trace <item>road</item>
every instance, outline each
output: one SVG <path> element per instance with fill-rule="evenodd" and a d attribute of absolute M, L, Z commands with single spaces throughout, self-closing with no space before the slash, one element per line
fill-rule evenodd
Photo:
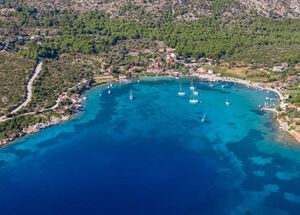
<path fill-rule="evenodd" d="M 42 61 L 40 61 L 37 66 L 34 72 L 34 73 L 31 78 L 27 84 L 26 89 L 26 100 L 15 109 L 11 112 L 11 114 L 15 114 L 16 113 L 24 107 L 28 105 L 31 101 L 32 97 L 32 88 L 34 80 L 37 78 L 42 69 Z"/>

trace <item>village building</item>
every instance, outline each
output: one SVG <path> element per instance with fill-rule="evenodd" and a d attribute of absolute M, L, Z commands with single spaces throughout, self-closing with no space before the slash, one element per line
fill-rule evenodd
<path fill-rule="evenodd" d="M 214 73 L 213 70 L 207 68 L 201 67 L 197 69 L 197 73 L 202 74 L 212 75 Z"/>
<path fill-rule="evenodd" d="M 177 64 L 176 63 L 176 59 L 177 61 L 176 55 L 173 53 L 169 54 L 166 56 L 166 62 L 171 65 Z"/>
<path fill-rule="evenodd" d="M 151 68 L 147 68 L 146 71 L 146 72 L 151 73 L 160 73 L 165 72 L 165 69 L 161 67 L 149 67 Z"/>
<path fill-rule="evenodd" d="M 295 83 L 299 81 L 300 80 L 299 76 L 295 75 L 291 76 L 288 76 L 287 81 L 289 83 Z"/>
<path fill-rule="evenodd" d="M 284 63 L 278 66 L 274 66 L 272 70 L 274 72 L 285 72 L 288 68 L 288 64 L 286 63 Z"/>
<path fill-rule="evenodd" d="M 131 67 L 128 69 L 129 74 L 130 73 L 135 72 L 139 72 L 143 70 L 143 67 L 135 66 Z"/>

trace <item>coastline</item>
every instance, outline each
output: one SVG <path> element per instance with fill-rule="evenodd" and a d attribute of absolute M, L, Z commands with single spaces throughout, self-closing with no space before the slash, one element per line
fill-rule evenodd
<path fill-rule="evenodd" d="M 284 101 L 284 95 L 281 93 L 279 89 L 275 88 L 273 88 L 266 83 L 258 83 L 247 80 L 229 77 L 215 76 L 198 76 L 199 79 L 202 79 L 215 82 L 219 81 L 231 83 L 236 83 L 241 84 L 247 87 L 270 91 L 275 93 L 278 95 L 280 103 L 279 107 L 283 108 L 287 105 Z M 289 135 L 299 144 L 300 144 L 300 133 L 294 130 L 290 130 L 288 126 L 287 122 L 286 122 L 278 117 L 279 113 L 276 109 L 277 108 L 262 108 L 263 111 L 268 111 L 274 113 L 276 116 L 276 121 L 278 124 L 280 130 L 285 132 Z"/>
<path fill-rule="evenodd" d="M 0 140 L 0 148 L 6 147 L 11 144 L 18 139 L 25 136 L 37 133 L 43 129 L 65 122 L 70 120 L 74 118 L 76 114 L 80 112 L 79 110 L 72 114 L 66 115 L 59 117 L 53 117 L 48 121 L 44 123 L 38 123 L 23 129 L 22 131 L 12 137 L 7 138 Z M 240 84 L 247 87 L 270 91 L 275 93 L 279 98 L 280 103 L 280 107 L 284 107 L 286 105 L 284 102 L 284 97 L 280 90 L 275 88 L 270 87 L 269 84 L 264 84 L 236 78 L 220 76 L 205 76 L 207 75 L 201 76 L 202 75 L 196 76 L 189 75 L 183 77 L 191 78 L 195 77 L 199 79 L 213 82 L 217 82 L 219 81 L 223 82 Z M 280 130 L 285 132 L 293 138 L 296 142 L 300 144 L 300 133 L 289 129 L 287 123 L 281 119 L 278 118 L 278 111 L 274 108 L 262 108 L 262 111 L 270 111 L 276 114 L 276 121 L 278 124 Z M 155 78 L 154 80 L 165 78 L 175 78 L 172 76 L 141 76 L 138 78 L 144 79 Z M 81 92 L 80 95 L 81 97 L 87 90 L 91 90 L 97 87 L 104 87 L 109 83 L 100 83 L 102 84 L 97 84 Z M 122 83 L 124 82 L 118 81 L 113 81 L 110 83 Z"/>
<path fill-rule="evenodd" d="M 16 133 L 7 138 L 1 139 L 0 142 L 0 149 L 12 144 L 19 139 L 23 137 L 35 134 L 46 128 L 63 123 L 64 122 L 69 121 L 75 118 L 78 113 L 80 113 L 79 109 L 77 110 L 71 114 L 67 114 L 63 115 L 60 117 L 51 117 L 48 121 L 41 123 L 37 123 L 28 127 L 24 128 L 21 132 Z M 102 83 L 104 84 L 96 84 L 91 87 L 87 88 L 79 93 L 80 97 L 82 97 L 83 94 L 89 90 L 92 90 L 97 88 L 98 87 L 103 87 L 107 85 L 107 83 Z M 53 108 L 52 106 L 49 110 L 56 112 L 55 111 L 59 106 L 58 102 Z M 10 118 L 4 119 L 2 119 L 2 123 L 3 122 L 14 119 L 14 117 Z M 29 115 L 33 115 L 33 111 L 29 113 L 22 114 L 19 116 Z M 58 101 L 60 101 L 59 98 Z M 82 100 L 81 98 L 79 99 Z"/>

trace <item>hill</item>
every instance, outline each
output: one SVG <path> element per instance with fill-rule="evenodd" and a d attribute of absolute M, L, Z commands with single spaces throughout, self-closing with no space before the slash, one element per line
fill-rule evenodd
<path fill-rule="evenodd" d="M 276 18 L 300 18 L 300 1 L 296 0 L 84 0 L 86 1 L 78 0 L 24 0 L 22 4 L 28 6 L 35 7 L 39 10 L 43 11 L 56 10 L 71 10 L 79 12 L 98 11 L 102 11 L 109 14 L 114 17 L 131 16 L 136 13 L 147 14 L 153 17 L 160 17 L 167 14 L 170 14 L 178 19 L 193 20 L 200 17 L 213 15 L 232 16 L 239 16 L 252 13 L 254 11 L 267 17 Z"/>

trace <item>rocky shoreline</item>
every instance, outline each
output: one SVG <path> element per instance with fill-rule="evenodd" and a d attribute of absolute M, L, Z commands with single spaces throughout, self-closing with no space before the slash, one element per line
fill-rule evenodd
<path fill-rule="evenodd" d="M 56 125 L 69 120 L 72 118 L 72 115 L 64 115 L 66 116 L 58 117 L 51 117 L 50 120 L 44 123 L 36 123 L 36 124 L 23 129 L 22 131 L 14 134 L 7 138 L 0 140 L 0 147 L 4 147 L 10 144 L 17 139 L 24 136 L 33 134 L 37 133 L 41 130 L 48 127 Z"/>

